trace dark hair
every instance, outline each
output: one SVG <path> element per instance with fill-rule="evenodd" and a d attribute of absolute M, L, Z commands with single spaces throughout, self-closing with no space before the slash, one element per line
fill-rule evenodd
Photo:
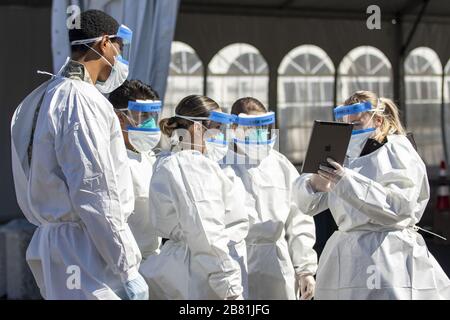
<path fill-rule="evenodd" d="M 240 113 L 249 114 L 253 112 L 264 112 L 262 113 L 268 112 L 266 108 L 260 101 L 255 98 L 250 97 L 247 97 L 239 99 L 233 103 L 231 110 L 231 114 L 239 115 Z"/>
<path fill-rule="evenodd" d="M 114 18 L 102 11 L 98 10 L 87 10 L 89 11 L 82 12 L 79 17 L 75 17 L 80 19 L 80 28 L 74 28 L 69 30 L 69 40 L 70 42 L 78 40 L 81 40 L 99 37 L 106 35 L 112 35 L 116 34 L 119 28 L 119 24 Z M 89 48 L 85 45 L 75 45 L 71 47 L 72 52 L 86 52 Z M 115 39 L 111 39 L 112 42 Z"/>
<path fill-rule="evenodd" d="M 145 100 L 159 100 L 159 95 L 151 86 L 146 84 L 139 80 L 126 80 L 123 84 L 112 92 L 110 94 L 108 98 L 111 103 L 115 109 L 126 109 L 128 106 L 128 101 Z"/>
<path fill-rule="evenodd" d="M 220 109 L 219 105 L 215 101 L 208 97 L 199 95 L 191 95 L 182 99 L 178 104 L 174 112 L 178 115 L 196 117 L 209 117 L 210 111 Z M 188 120 L 174 116 L 170 118 L 162 119 L 159 124 L 162 133 L 167 136 L 171 137 L 174 130 L 179 129 L 188 129 L 192 124 L 192 122 Z"/>

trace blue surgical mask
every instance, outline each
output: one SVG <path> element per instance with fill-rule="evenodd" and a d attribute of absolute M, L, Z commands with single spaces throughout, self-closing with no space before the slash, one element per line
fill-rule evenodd
<path fill-rule="evenodd" d="M 153 129 L 157 128 L 156 122 L 154 118 L 149 118 L 141 124 L 140 123 L 139 128 L 146 129 Z"/>
<path fill-rule="evenodd" d="M 268 129 L 252 129 L 249 133 L 249 134 L 246 138 L 246 140 L 256 142 L 267 142 L 269 133 Z"/>

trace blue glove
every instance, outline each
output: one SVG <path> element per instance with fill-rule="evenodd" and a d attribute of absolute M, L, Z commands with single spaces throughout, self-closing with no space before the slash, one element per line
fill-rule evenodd
<path fill-rule="evenodd" d="M 148 300 L 149 298 L 148 286 L 146 282 L 142 276 L 138 274 L 138 277 L 133 279 L 133 280 L 126 281 L 124 285 L 125 289 L 127 295 L 130 300 Z"/>

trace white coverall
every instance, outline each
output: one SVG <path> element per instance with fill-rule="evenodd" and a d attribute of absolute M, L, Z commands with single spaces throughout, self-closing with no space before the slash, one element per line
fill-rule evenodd
<path fill-rule="evenodd" d="M 311 175 L 302 175 L 296 183 L 297 202 L 301 210 L 307 214 L 314 215 L 329 208 L 339 228 L 329 239 L 320 258 L 317 274 L 315 299 L 450 299 L 450 283 L 448 277 L 428 250 L 423 237 L 412 228 L 420 221 L 429 199 L 429 187 L 425 165 L 406 137 L 401 135 L 390 135 L 386 144 L 370 154 L 356 158 L 349 159 L 345 165 L 346 173 L 330 193 L 314 192 L 309 182 Z"/>
<path fill-rule="evenodd" d="M 38 87 L 19 105 L 12 119 L 11 136 L 13 173 L 17 199 L 20 207 L 27 219 L 37 227 L 27 251 L 26 258 L 44 298 L 49 299 L 116 299 L 126 296 L 122 282 L 136 276 L 142 258 L 126 220 L 133 210 L 134 200 L 129 166 L 120 125 L 111 105 L 89 80 L 87 75 L 84 80 L 58 76 Z M 28 152 L 34 117 L 39 104 L 41 106 L 36 123 L 30 164 Z"/>
<path fill-rule="evenodd" d="M 134 211 L 128 219 L 128 223 L 141 252 L 144 261 L 149 255 L 158 254 L 161 240 L 156 234 L 156 231 L 151 224 L 149 210 L 149 193 L 150 183 L 153 171 L 153 167 L 156 161 L 156 156 L 153 152 L 146 154 L 137 153 L 130 150 L 127 150 L 131 172 L 134 194 L 135 200 Z"/>
<path fill-rule="evenodd" d="M 315 241 L 315 227 L 313 218 L 302 213 L 297 206 L 292 197 L 293 182 L 299 177 L 299 173 L 291 163 L 279 152 L 272 150 L 269 155 L 257 164 L 249 164 L 242 158 L 246 156 L 234 153 L 236 159 L 234 163 L 229 165 L 244 184 L 246 191 L 245 206 L 241 209 L 246 211 L 249 216 L 250 227 L 246 241 L 248 258 L 249 299 L 254 300 L 266 299 L 281 300 L 298 298 L 296 274 L 315 274 L 317 266 L 317 255 L 313 248 Z"/>
<path fill-rule="evenodd" d="M 169 239 L 162 247 L 159 255 L 149 256 L 141 268 L 141 272 L 149 285 L 150 299 L 225 299 L 237 296 L 242 296 L 243 292 L 240 267 L 230 254 L 228 233 L 225 228 L 225 213 L 227 209 L 226 202 L 233 190 L 232 184 L 222 171 L 217 163 L 207 158 L 197 151 L 183 150 L 157 160 L 150 187 L 150 208 L 151 220 L 160 237 Z"/>

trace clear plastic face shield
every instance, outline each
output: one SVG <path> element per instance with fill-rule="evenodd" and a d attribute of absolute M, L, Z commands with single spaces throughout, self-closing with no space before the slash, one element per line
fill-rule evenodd
<path fill-rule="evenodd" d="M 109 37 L 112 38 L 118 38 L 119 46 L 120 44 L 121 53 L 118 57 L 118 60 L 120 60 L 124 63 L 128 65 L 131 57 L 131 52 L 132 36 L 133 34 L 131 30 L 127 26 L 123 25 L 122 24 L 119 28 L 117 35 Z"/>
<path fill-rule="evenodd" d="M 128 137 L 130 143 L 136 151 L 145 154 L 147 154 L 153 150 L 159 143 L 161 136 L 160 129 L 158 125 L 161 113 L 162 107 L 161 101 L 146 100 L 128 101 L 128 109 L 121 112 L 126 115 L 128 123 L 127 127 Z"/>
<path fill-rule="evenodd" d="M 229 140 L 229 131 L 233 122 L 236 117 L 222 112 L 215 111 L 211 111 L 209 117 L 200 117 L 186 116 L 175 114 L 176 117 L 188 120 L 194 123 L 200 123 L 204 131 L 203 134 L 203 139 L 206 141 L 212 142 L 220 144 L 228 144 Z"/>
<path fill-rule="evenodd" d="M 247 144 L 251 144 L 262 145 L 271 143 L 276 137 L 274 133 L 275 120 L 275 116 L 274 112 L 270 112 L 262 115 L 253 115 L 241 114 L 236 118 L 235 135 L 235 143 Z"/>
<path fill-rule="evenodd" d="M 196 141 L 196 137 L 191 137 L 191 139 L 187 139 L 194 148 L 199 146 L 203 151 L 203 146 L 205 151 L 204 154 L 213 161 L 220 161 L 226 154 L 228 150 L 228 145 L 231 138 L 230 134 L 231 132 L 231 126 L 234 122 L 235 116 L 216 111 L 211 111 L 209 117 L 193 117 L 189 116 L 175 115 L 177 117 L 188 120 L 201 125 L 202 131 L 201 141 Z M 188 133 L 187 130 L 183 130 L 185 134 Z M 174 139 L 178 144 L 179 139 Z"/>
<path fill-rule="evenodd" d="M 118 30 L 117 34 L 113 35 L 108 35 L 109 40 L 116 39 L 118 44 L 120 48 L 120 52 L 117 52 L 117 60 L 118 60 L 127 65 L 129 65 L 131 54 L 131 49 L 132 37 L 133 33 L 126 25 L 121 25 Z M 71 45 L 86 45 L 95 43 L 103 39 L 103 35 L 99 37 L 86 39 L 73 41 L 72 40 Z M 92 45 L 88 47 L 92 47 Z"/>
<path fill-rule="evenodd" d="M 205 140 L 208 142 L 223 145 L 228 145 L 231 137 L 230 136 L 231 125 L 232 125 L 235 119 L 235 116 L 221 112 L 211 111 L 209 119 L 207 121 L 206 126 L 207 130 L 205 134 Z"/>
<path fill-rule="evenodd" d="M 276 141 L 275 126 L 275 116 L 274 112 L 269 112 L 261 115 L 253 115 L 241 114 L 236 118 L 234 134 L 234 143 L 239 151 L 247 155 L 248 158 L 255 161 L 260 161 L 267 157 L 274 146 Z"/>
<path fill-rule="evenodd" d="M 334 114 L 336 121 L 353 124 L 352 137 L 351 137 L 347 151 L 347 157 L 351 158 L 355 158 L 359 157 L 368 139 L 374 135 L 376 129 L 372 120 L 377 112 L 382 112 L 385 110 L 381 106 L 382 104 L 378 98 L 377 108 L 372 108 L 372 104 L 368 101 L 357 103 L 350 105 L 339 106 L 334 109 Z"/>
<path fill-rule="evenodd" d="M 161 101 L 145 100 L 139 100 L 135 101 L 128 101 L 128 108 L 126 112 L 127 118 L 129 123 L 126 130 L 145 131 L 160 131 L 158 124 L 159 123 L 162 107 Z"/>
<path fill-rule="evenodd" d="M 372 121 L 373 118 L 377 112 L 382 112 L 385 110 L 380 106 L 381 104 L 378 99 L 378 104 L 376 108 L 372 108 L 372 104 L 368 101 L 357 103 L 350 105 L 345 105 L 339 106 L 334 109 L 334 116 L 337 122 L 349 123 L 353 124 L 353 134 L 363 133 L 371 131 L 375 131 Z"/>

